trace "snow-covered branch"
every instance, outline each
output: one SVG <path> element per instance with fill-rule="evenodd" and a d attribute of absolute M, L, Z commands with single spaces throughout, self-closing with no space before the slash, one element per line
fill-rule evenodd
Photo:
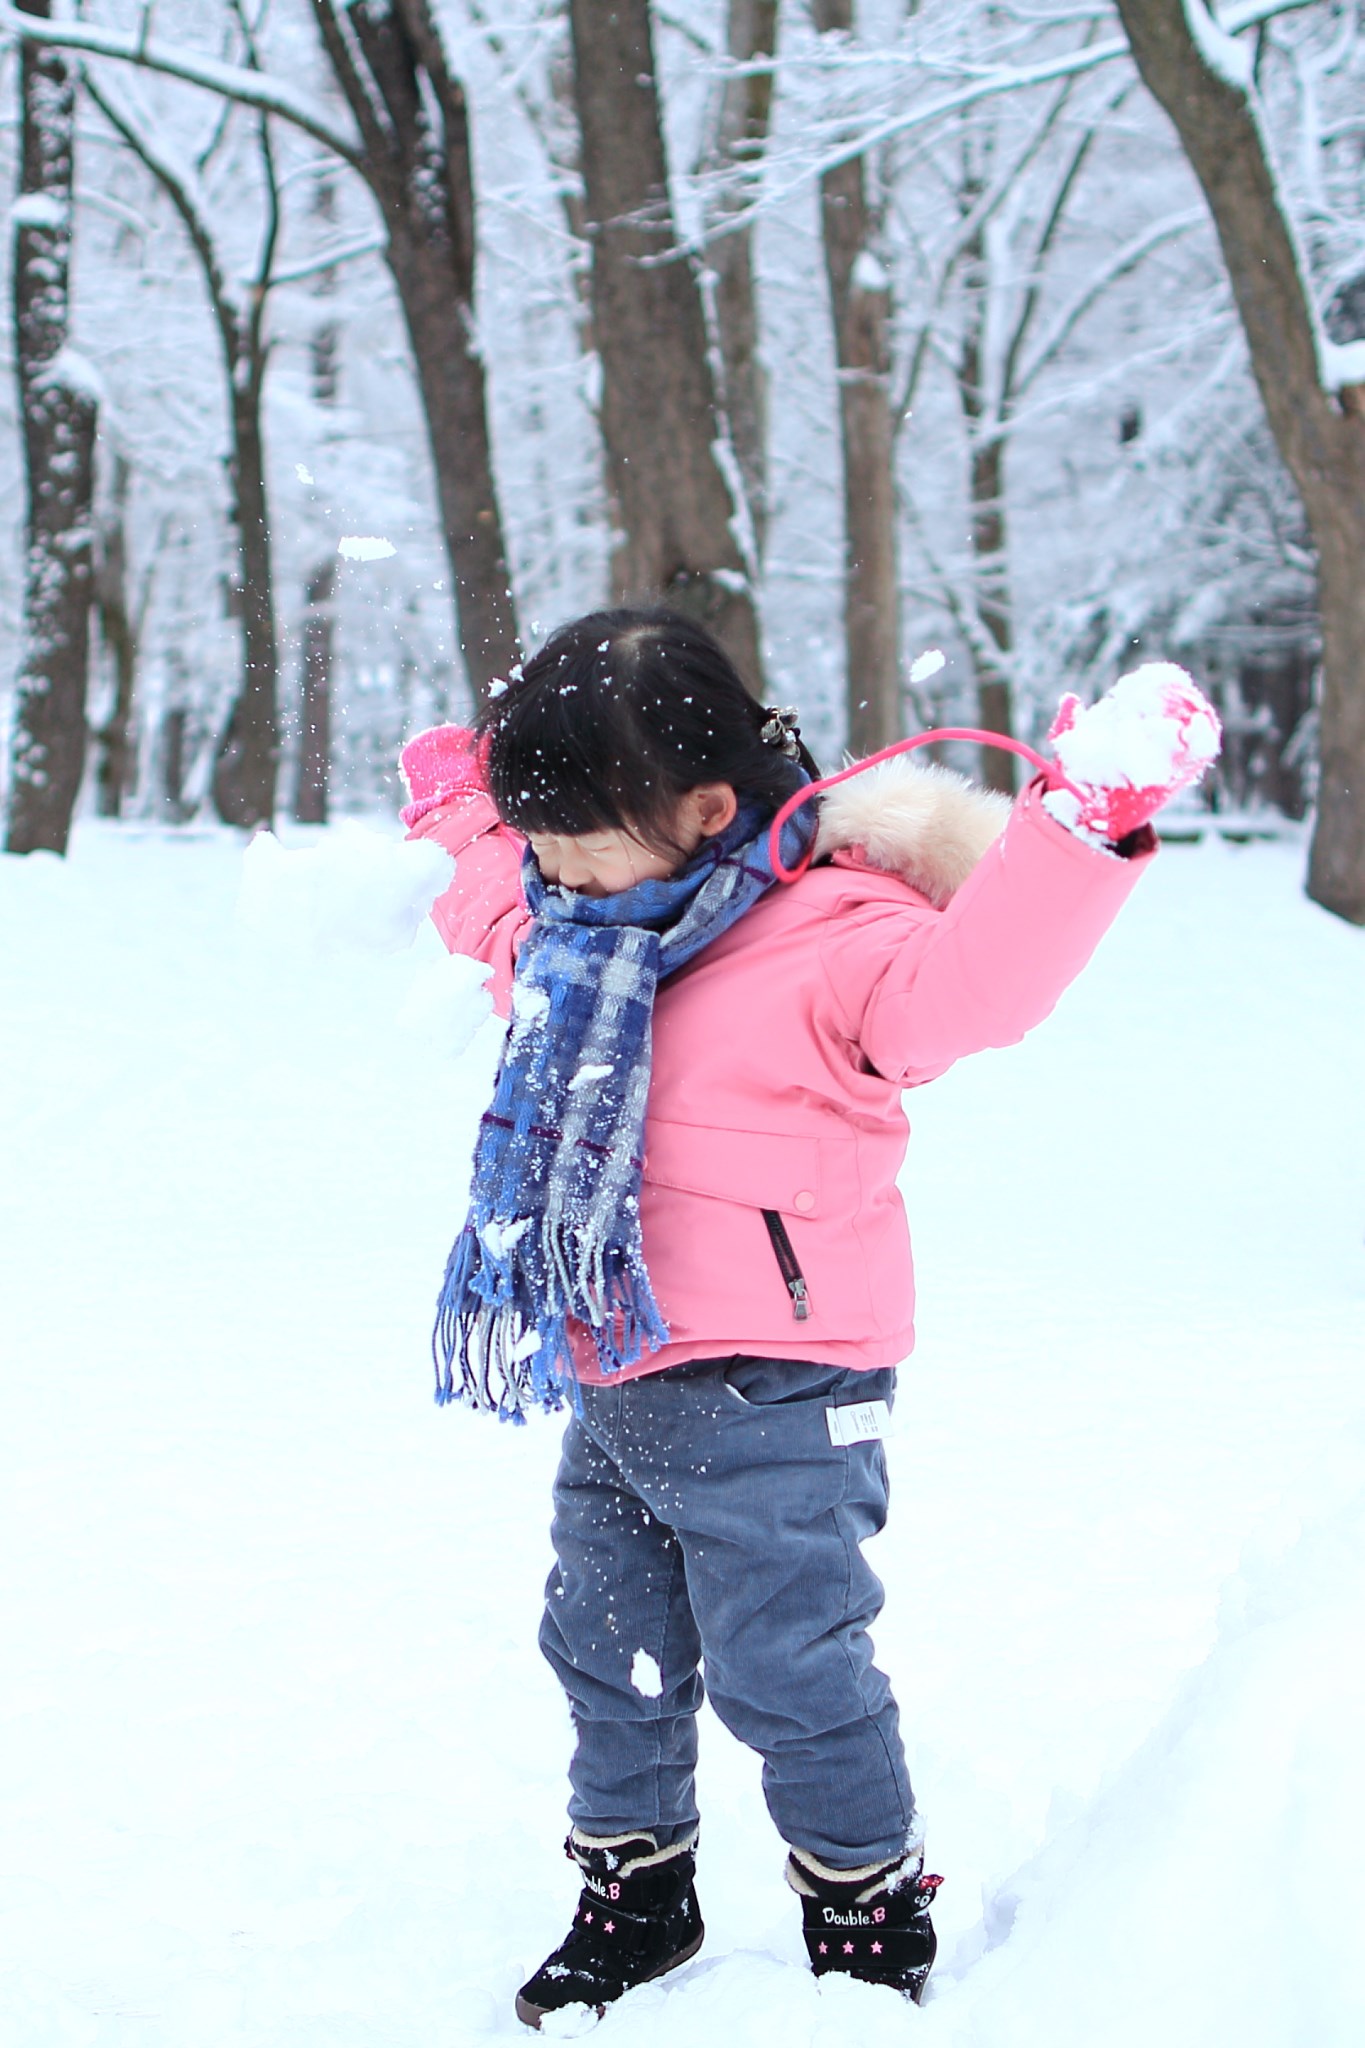
<path fill-rule="evenodd" d="M 1019 181 L 1053 132 L 1070 96 L 1073 81 L 1067 79 L 1022 146 L 981 195 L 967 207 L 940 262 L 931 304 L 909 353 L 904 383 L 892 407 L 895 429 L 898 433 L 911 413 L 933 342 L 934 330 L 958 267 L 1006 200 L 1018 187 Z"/>
<path fill-rule="evenodd" d="M 786 158 L 784 179 L 774 176 L 763 196 L 712 225 L 670 254 L 650 259 L 659 262 L 697 255 L 708 243 L 749 226 L 760 213 L 774 208 L 800 189 L 839 166 L 990 99 L 1064 82 L 1130 57 L 1129 43 L 1123 36 L 1098 41 L 1087 38 L 1080 46 L 1027 64 L 984 65 L 969 82 L 868 124 L 856 123 L 836 141 Z M 1240 0 L 1221 16 L 1217 33 L 1229 39 L 1277 18 L 1319 4 L 1319 0 Z M 877 65 L 883 72 L 900 64 L 920 76 L 927 66 L 922 52 L 877 51 Z M 742 71 L 779 71 L 792 60 L 775 57 L 737 68 Z"/>
<path fill-rule="evenodd" d="M 1019 373 L 1014 387 L 1019 396 L 1025 394 L 1039 374 L 1055 359 L 1081 321 L 1112 286 L 1131 273 L 1159 247 L 1207 221 L 1206 210 L 1201 205 L 1154 223 L 1116 252 L 1096 273 L 1069 305 L 1061 309 L 1032 357 Z"/>
<path fill-rule="evenodd" d="M 83 80 L 88 97 L 113 130 L 164 191 L 181 220 L 198 256 L 228 362 L 234 365 L 241 351 L 241 308 L 235 303 L 220 261 L 215 239 L 208 222 L 207 206 L 198 175 L 191 165 L 176 161 L 130 113 L 119 105 L 88 75 Z"/>
<path fill-rule="evenodd" d="M 292 265 L 277 266 L 272 269 L 270 283 L 274 286 L 290 285 L 333 272 L 349 263 L 371 255 L 383 255 L 387 247 L 387 238 L 381 235 L 367 235 L 358 239 L 323 250 Z"/>
<path fill-rule="evenodd" d="M 1115 38 L 1100 42 L 1087 42 L 1078 49 L 1023 66 L 993 68 L 964 88 L 887 119 L 824 160 L 820 168 L 875 147 L 914 128 L 926 126 L 948 114 L 995 96 L 1069 79 L 1130 55 L 1126 38 Z M 1240 5 L 1229 8 L 1221 23 L 1221 32 L 1229 38 L 1277 17 L 1318 4 L 1318 0 L 1242 0 Z"/>
<path fill-rule="evenodd" d="M 1034 252 L 1033 275 L 1024 295 L 1023 304 L 1004 352 L 999 391 L 999 412 L 1004 417 L 1021 389 L 1017 372 L 1040 303 L 1043 275 L 1072 198 L 1099 134 L 1099 122 L 1093 118 L 1073 150 L 1057 187 Z M 1111 96 L 1106 111 L 1112 112 L 1126 95 L 1126 84 Z"/>
<path fill-rule="evenodd" d="M 1237 42 L 1231 25 L 1221 22 L 1206 0 L 1183 0 L 1184 15 L 1192 39 L 1208 69 L 1235 89 L 1248 93 L 1253 87 L 1253 60 L 1251 51 Z"/>
<path fill-rule="evenodd" d="M 151 10 L 144 18 L 143 32 L 133 35 L 83 24 L 51 22 L 19 11 L 6 0 L 0 0 L 0 32 L 13 38 L 73 51 L 83 56 L 127 62 L 282 117 L 346 161 L 357 165 L 361 154 L 356 138 L 341 131 L 311 99 L 275 77 L 151 38 L 147 31 Z"/>

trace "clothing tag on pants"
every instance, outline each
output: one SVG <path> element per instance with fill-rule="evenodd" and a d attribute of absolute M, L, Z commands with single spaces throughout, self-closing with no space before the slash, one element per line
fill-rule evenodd
<path fill-rule="evenodd" d="M 887 1435 L 890 1415 L 888 1403 L 883 1399 L 826 1408 L 827 1427 L 832 1444 L 848 1446 L 861 1442 L 881 1440 Z"/>

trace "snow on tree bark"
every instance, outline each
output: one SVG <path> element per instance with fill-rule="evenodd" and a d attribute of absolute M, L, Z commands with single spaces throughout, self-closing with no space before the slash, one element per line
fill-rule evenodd
<path fill-rule="evenodd" d="M 754 203 L 772 112 L 774 80 L 771 70 L 760 69 L 730 74 L 722 91 L 711 170 L 722 178 L 718 198 L 709 209 L 707 262 L 714 279 L 715 322 L 724 378 L 724 410 L 747 505 L 755 569 L 761 563 L 766 539 L 768 482 L 767 474 L 768 378 L 761 354 L 753 226 L 728 226 L 728 217 Z M 774 57 L 778 27 L 778 0 L 729 0 L 727 37 L 728 55 L 736 65 Z"/>
<path fill-rule="evenodd" d="M 988 293 L 984 227 L 968 245 L 964 273 L 967 301 L 957 375 L 960 397 L 970 436 L 969 494 L 976 611 L 982 631 L 972 637 L 971 651 L 977 679 L 978 715 L 983 729 L 1011 735 L 1013 712 L 1009 664 L 1013 650 L 1013 628 L 1010 603 L 1004 444 L 995 420 L 991 419 L 984 364 L 985 323 Z M 1011 796 L 1015 791 L 1016 757 L 1005 749 L 982 748 L 982 775 L 986 786 Z M 963 191 L 968 202 L 979 195 L 968 182 Z"/>
<path fill-rule="evenodd" d="M 17 686 L 6 846 L 10 852 L 65 851 L 84 766 L 93 556 L 93 476 L 98 397 L 90 377 L 69 347 L 69 294 L 75 95 L 69 67 L 57 52 L 26 43 L 20 58 L 21 158 L 14 269 L 15 344 L 28 492 L 27 550 L 23 664 Z M 25 12 L 46 17 L 50 0 L 19 0 Z"/>
<path fill-rule="evenodd" d="M 1298 252 L 1258 119 L 1254 87 L 1238 65 L 1211 61 L 1212 29 L 1195 39 L 1190 16 L 1205 0 L 1116 0 L 1142 79 L 1172 121 L 1209 204 L 1248 345 L 1251 364 L 1274 438 L 1302 498 L 1318 557 L 1318 584 L 1323 643 L 1319 803 L 1309 862 L 1308 893 L 1324 907 L 1355 923 L 1365 924 L 1365 573 L 1365 409 L 1324 387 L 1318 328 Z"/>
<path fill-rule="evenodd" d="M 699 283 L 691 262 L 671 255 L 675 241 L 647 0 L 625 0 L 607 9 L 596 0 L 570 0 L 575 79 L 592 250 L 594 326 L 603 372 L 601 416 L 611 490 L 624 543 L 618 558 L 619 598 L 663 602 L 698 618 L 722 643 L 751 689 L 761 688 L 761 664 L 753 593 L 736 528 L 743 510 L 732 495 L 717 448 L 721 432 Z"/>
<path fill-rule="evenodd" d="M 894 467 L 894 428 L 889 389 L 890 280 L 872 249 L 874 225 L 864 157 L 850 156 L 821 175 L 824 250 L 834 323 L 843 451 L 845 539 L 844 614 L 848 705 L 847 746 L 856 756 L 876 751 L 902 736 L 903 724 Z M 813 0 L 812 19 L 820 33 L 853 32 L 854 0 Z"/>

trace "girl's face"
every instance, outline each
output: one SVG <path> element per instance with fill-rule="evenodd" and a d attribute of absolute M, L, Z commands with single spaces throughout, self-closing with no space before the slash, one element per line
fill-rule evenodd
<path fill-rule="evenodd" d="M 724 830 L 737 814 L 737 797 L 728 783 L 699 786 L 683 798 L 670 833 L 681 852 L 658 852 L 627 829 L 604 828 L 581 835 L 530 832 L 528 839 L 544 880 L 596 899 L 620 893 L 644 881 L 667 878 L 684 867 L 703 840 Z"/>

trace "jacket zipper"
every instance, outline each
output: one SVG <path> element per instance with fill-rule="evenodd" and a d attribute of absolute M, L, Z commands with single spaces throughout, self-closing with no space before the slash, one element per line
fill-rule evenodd
<path fill-rule="evenodd" d="M 802 1272 L 789 1236 L 779 1212 L 765 1209 L 762 1214 L 782 1277 L 793 1302 L 794 1320 L 803 1321 L 810 1317 L 811 1311 L 806 1280 Z"/>

